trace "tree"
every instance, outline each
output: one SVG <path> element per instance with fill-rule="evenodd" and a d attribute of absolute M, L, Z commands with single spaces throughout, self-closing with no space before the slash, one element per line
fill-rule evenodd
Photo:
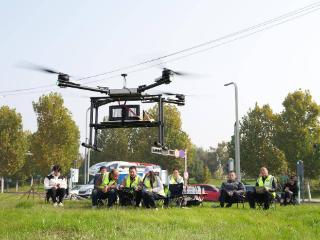
<path fill-rule="evenodd" d="M 36 173 L 36 168 L 31 160 L 32 159 L 31 146 L 32 138 L 33 134 L 29 131 L 25 131 L 24 134 L 25 134 L 26 142 L 25 159 L 19 171 L 15 173 L 12 177 L 17 180 L 25 180 L 31 176 L 35 175 Z"/>
<path fill-rule="evenodd" d="M 110 161 L 135 161 L 134 151 L 136 147 L 134 143 L 137 137 L 136 136 L 138 133 L 138 129 L 134 128 L 125 129 L 123 128 L 117 128 L 115 129 L 105 129 L 100 132 L 97 139 L 98 147 L 102 148 L 102 152 L 92 152 L 91 163 L 94 164 L 99 162 Z M 105 117 L 103 121 L 108 121 Z"/>
<path fill-rule="evenodd" d="M 36 134 L 35 132 L 32 138 L 32 143 L 31 150 L 33 154 L 31 158 L 33 163 L 37 168 L 41 174 L 47 174 L 50 170 L 51 166 L 58 163 L 66 173 L 72 165 L 73 161 L 78 157 L 79 141 L 79 130 L 72 118 L 70 111 L 63 105 L 64 103 L 63 98 L 57 93 L 51 93 L 48 95 L 44 95 L 40 97 L 38 102 L 33 102 L 33 108 L 37 115 L 38 128 Z"/>
<path fill-rule="evenodd" d="M 206 166 L 204 166 L 203 171 L 203 183 L 208 183 L 212 176 L 211 177 L 211 173 L 208 167 Z"/>
<path fill-rule="evenodd" d="M 274 138 L 276 131 L 277 116 L 272 111 L 269 105 L 265 105 L 260 107 L 256 104 L 253 110 L 250 109 L 246 116 L 243 117 L 240 130 L 241 168 L 247 175 L 252 177 L 257 175 L 260 167 L 265 166 L 269 169 L 271 174 L 278 174 L 286 170 L 287 166 L 285 155 L 274 143 Z"/>
<path fill-rule="evenodd" d="M 204 178 L 203 176 L 204 162 L 199 159 L 198 159 L 196 154 L 193 155 L 195 156 L 191 164 L 189 164 L 189 178 L 194 178 L 197 183 L 202 183 Z M 196 149 L 195 147 L 193 151 L 196 151 Z"/>
<path fill-rule="evenodd" d="M 221 178 L 221 176 L 223 173 L 227 174 L 227 169 L 223 166 L 227 166 L 228 161 L 230 157 L 229 143 L 224 141 L 220 143 L 219 142 L 217 148 L 214 149 L 214 151 L 216 158 L 217 166 L 214 173 L 215 174 L 219 175 Z M 222 170 L 226 169 L 225 170 L 225 171 Z"/>
<path fill-rule="evenodd" d="M 0 107 L 0 167 L 0 176 L 9 176 L 14 174 L 20 170 L 24 163 L 25 159 L 25 155 L 27 148 L 27 141 L 25 133 L 23 131 L 22 122 L 22 118 L 20 114 L 15 111 L 15 109 L 11 109 L 7 106 Z"/>
<path fill-rule="evenodd" d="M 283 103 L 284 109 L 281 113 L 278 120 L 277 137 L 276 135 L 275 141 L 277 145 L 285 154 L 288 161 L 289 167 L 292 172 L 295 172 L 297 160 L 303 160 L 304 162 L 306 176 L 314 177 L 320 174 L 320 161 L 316 157 L 313 146 L 320 142 L 320 129 L 319 125 L 320 107 L 312 98 L 309 91 L 299 90 L 288 94 Z"/>

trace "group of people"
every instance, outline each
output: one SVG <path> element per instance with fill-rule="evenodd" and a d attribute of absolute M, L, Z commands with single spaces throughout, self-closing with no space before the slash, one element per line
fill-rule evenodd
<path fill-rule="evenodd" d="M 114 169 L 109 173 L 106 167 L 102 165 L 99 172 L 94 179 L 94 189 L 92 193 L 92 207 L 96 209 L 99 204 L 103 204 L 103 200 L 107 199 L 107 206 L 112 207 L 119 196 L 119 204 L 122 206 L 132 205 L 139 207 L 142 200 L 143 204 L 146 208 L 156 208 L 155 200 L 163 199 L 165 205 L 168 205 L 169 201 L 162 182 L 159 176 L 156 175 L 152 167 L 146 167 L 144 171 L 144 176 L 143 178 L 138 175 L 136 167 L 132 165 L 129 169 L 129 173 L 126 178 L 124 178 L 120 185 L 117 184 L 119 175 L 118 170 Z M 169 184 L 183 184 L 183 179 L 180 175 L 178 170 L 174 168 L 173 174 L 168 177 Z"/>
<path fill-rule="evenodd" d="M 129 167 L 129 173 L 119 185 L 118 182 L 119 173 L 116 168 L 107 173 L 107 167 L 102 166 L 94 178 L 94 188 L 92 192 L 92 207 L 96 208 L 106 202 L 108 207 L 112 207 L 116 202 L 118 198 L 120 206 L 134 206 L 139 207 L 142 201 L 145 208 L 156 208 L 155 200 L 163 199 L 166 207 L 171 199 L 167 197 L 167 192 L 159 176 L 154 172 L 152 167 L 146 167 L 144 171 L 144 178 L 140 177 L 135 166 Z M 234 171 L 229 171 L 227 181 L 222 183 L 220 190 L 220 207 L 231 207 L 233 203 L 237 203 L 242 202 L 247 199 L 251 208 L 255 208 L 256 204 L 263 207 L 263 209 L 269 209 L 271 202 L 276 198 L 277 182 L 275 177 L 270 175 L 266 167 L 262 167 L 253 191 L 246 191 L 244 184 L 236 179 L 236 175 Z M 61 175 L 61 168 L 57 165 L 52 167 L 52 172 L 44 179 L 44 187 L 46 190 L 46 197 L 48 201 L 51 197 L 54 206 L 63 206 L 63 200 L 66 194 L 67 184 L 67 179 Z M 291 177 L 283 186 L 280 203 L 284 205 L 295 203 L 295 199 L 298 189 L 295 177 Z M 182 186 L 185 180 L 180 175 L 178 169 L 173 169 L 172 173 L 168 178 L 168 182 L 169 186 Z M 172 188 L 171 192 L 174 192 L 174 188 Z"/>
<path fill-rule="evenodd" d="M 271 202 L 275 200 L 276 196 L 277 184 L 276 178 L 269 174 L 267 167 L 262 167 L 254 188 L 253 191 L 246 191 L 245 187 L 243 183 L 236 180 L 236 175 L 234 171 L 230 171 L 228 175 L 228 180 L 221 185 L 220 192 L 220 207 L 231 207 L 233 203 L 237 203 L 242 202 L 247 199 L 251 208 L 255 208 L 257 203 L 265 209 L 269 209 Z M 291 177 L 289 181 L 283 186 L 280 203 L 283 205 L 286 205 L 291 203 L 295 204 L 295 198 L 298 191 L 297 184 L 294 177 Z"/>

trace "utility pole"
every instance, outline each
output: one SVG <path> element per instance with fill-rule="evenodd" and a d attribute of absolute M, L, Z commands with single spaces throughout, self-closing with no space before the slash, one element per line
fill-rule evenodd
<path fill-rule="evenodd" d="M 235 82 L 231 82 L 223 85 L 225 86 L 234 85 L 235 93 L 235 116 L 236 120 L 235 127 L 235 157 L 236 169 L 236 173 L 238 181 L 241 181 L 241 177 L 240 162 L 240 139 L 239 128 L 238 109 L 238 88 L 236 83 Z"/>

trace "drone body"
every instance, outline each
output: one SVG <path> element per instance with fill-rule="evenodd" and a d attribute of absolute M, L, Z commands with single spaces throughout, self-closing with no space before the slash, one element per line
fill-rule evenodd
<path fill-rule="evenodd" d="M 126 80 L 127 74 L 123 74 L 120 76 L 124 77 L 124 87 L 121 89 L 110 89 L 107 87 L 92 87 L 86 86 L 76 83 L 70 81 L 69 75 L 49 69 L 37 67 L 37 70 L 41 70 L 50 73 L 58 74 L 57 85 L 62 88 L 66 88 L 68 87 L 102 93 L 104 96 L 90 98 L 90 108 L 89 139 L 88 143 L 82 143 L 82 146 L 95 150 L 100 151 L 97 145 L 97 141 L 98 131 L 102 129 L 119 128 L 130 128 L 153 127 L 158 127 L 158 138 L 155 142 L 155 145 L 159 147 L 166 148 L 164 141 L 164 104 L 167 103 L 175 104 L 182 107 L 185 103 L 185 96 L 182 94 L 164 93 L 158 94 L 148 94 L 144 92 L 148 90 L 164 84 L 171 84 L 171 76 L 176 75 L 182 75 L 182 73 L 176 72 L 169 69 L 163 69 L 161 77 L 157 78 L 154 83 L 147 85 L 142 85 L 135 88 L 126 88 Z M 158 115 L 156 120 L 152 119 L 144 113 L 144 116 L 141 117 L 140 109 L 140 105 L 134 104 L 127 105 L 128 102 L 154 103 L 158 103 Z M 112 103 L 118 103 L 118 105 L 113 105 L 109 106 L 109 117 L 107 121 L 103 122 L 99 122 L 99 108 Z M 172 98 L 166 97 L 168 94 Z"/>

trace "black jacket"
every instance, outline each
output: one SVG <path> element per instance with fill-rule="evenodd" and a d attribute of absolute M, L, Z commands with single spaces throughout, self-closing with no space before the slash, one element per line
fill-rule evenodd
<path fill-rule="evenodd" d="M 220 190 L 221 191 L 233 192 L 235 191 L 240 194 L 245 192 L 245 188 L 243 184 L 243 183 L 237 181 L 233 181 L 229 180 L 227 181 L 222 183 Z"/>

